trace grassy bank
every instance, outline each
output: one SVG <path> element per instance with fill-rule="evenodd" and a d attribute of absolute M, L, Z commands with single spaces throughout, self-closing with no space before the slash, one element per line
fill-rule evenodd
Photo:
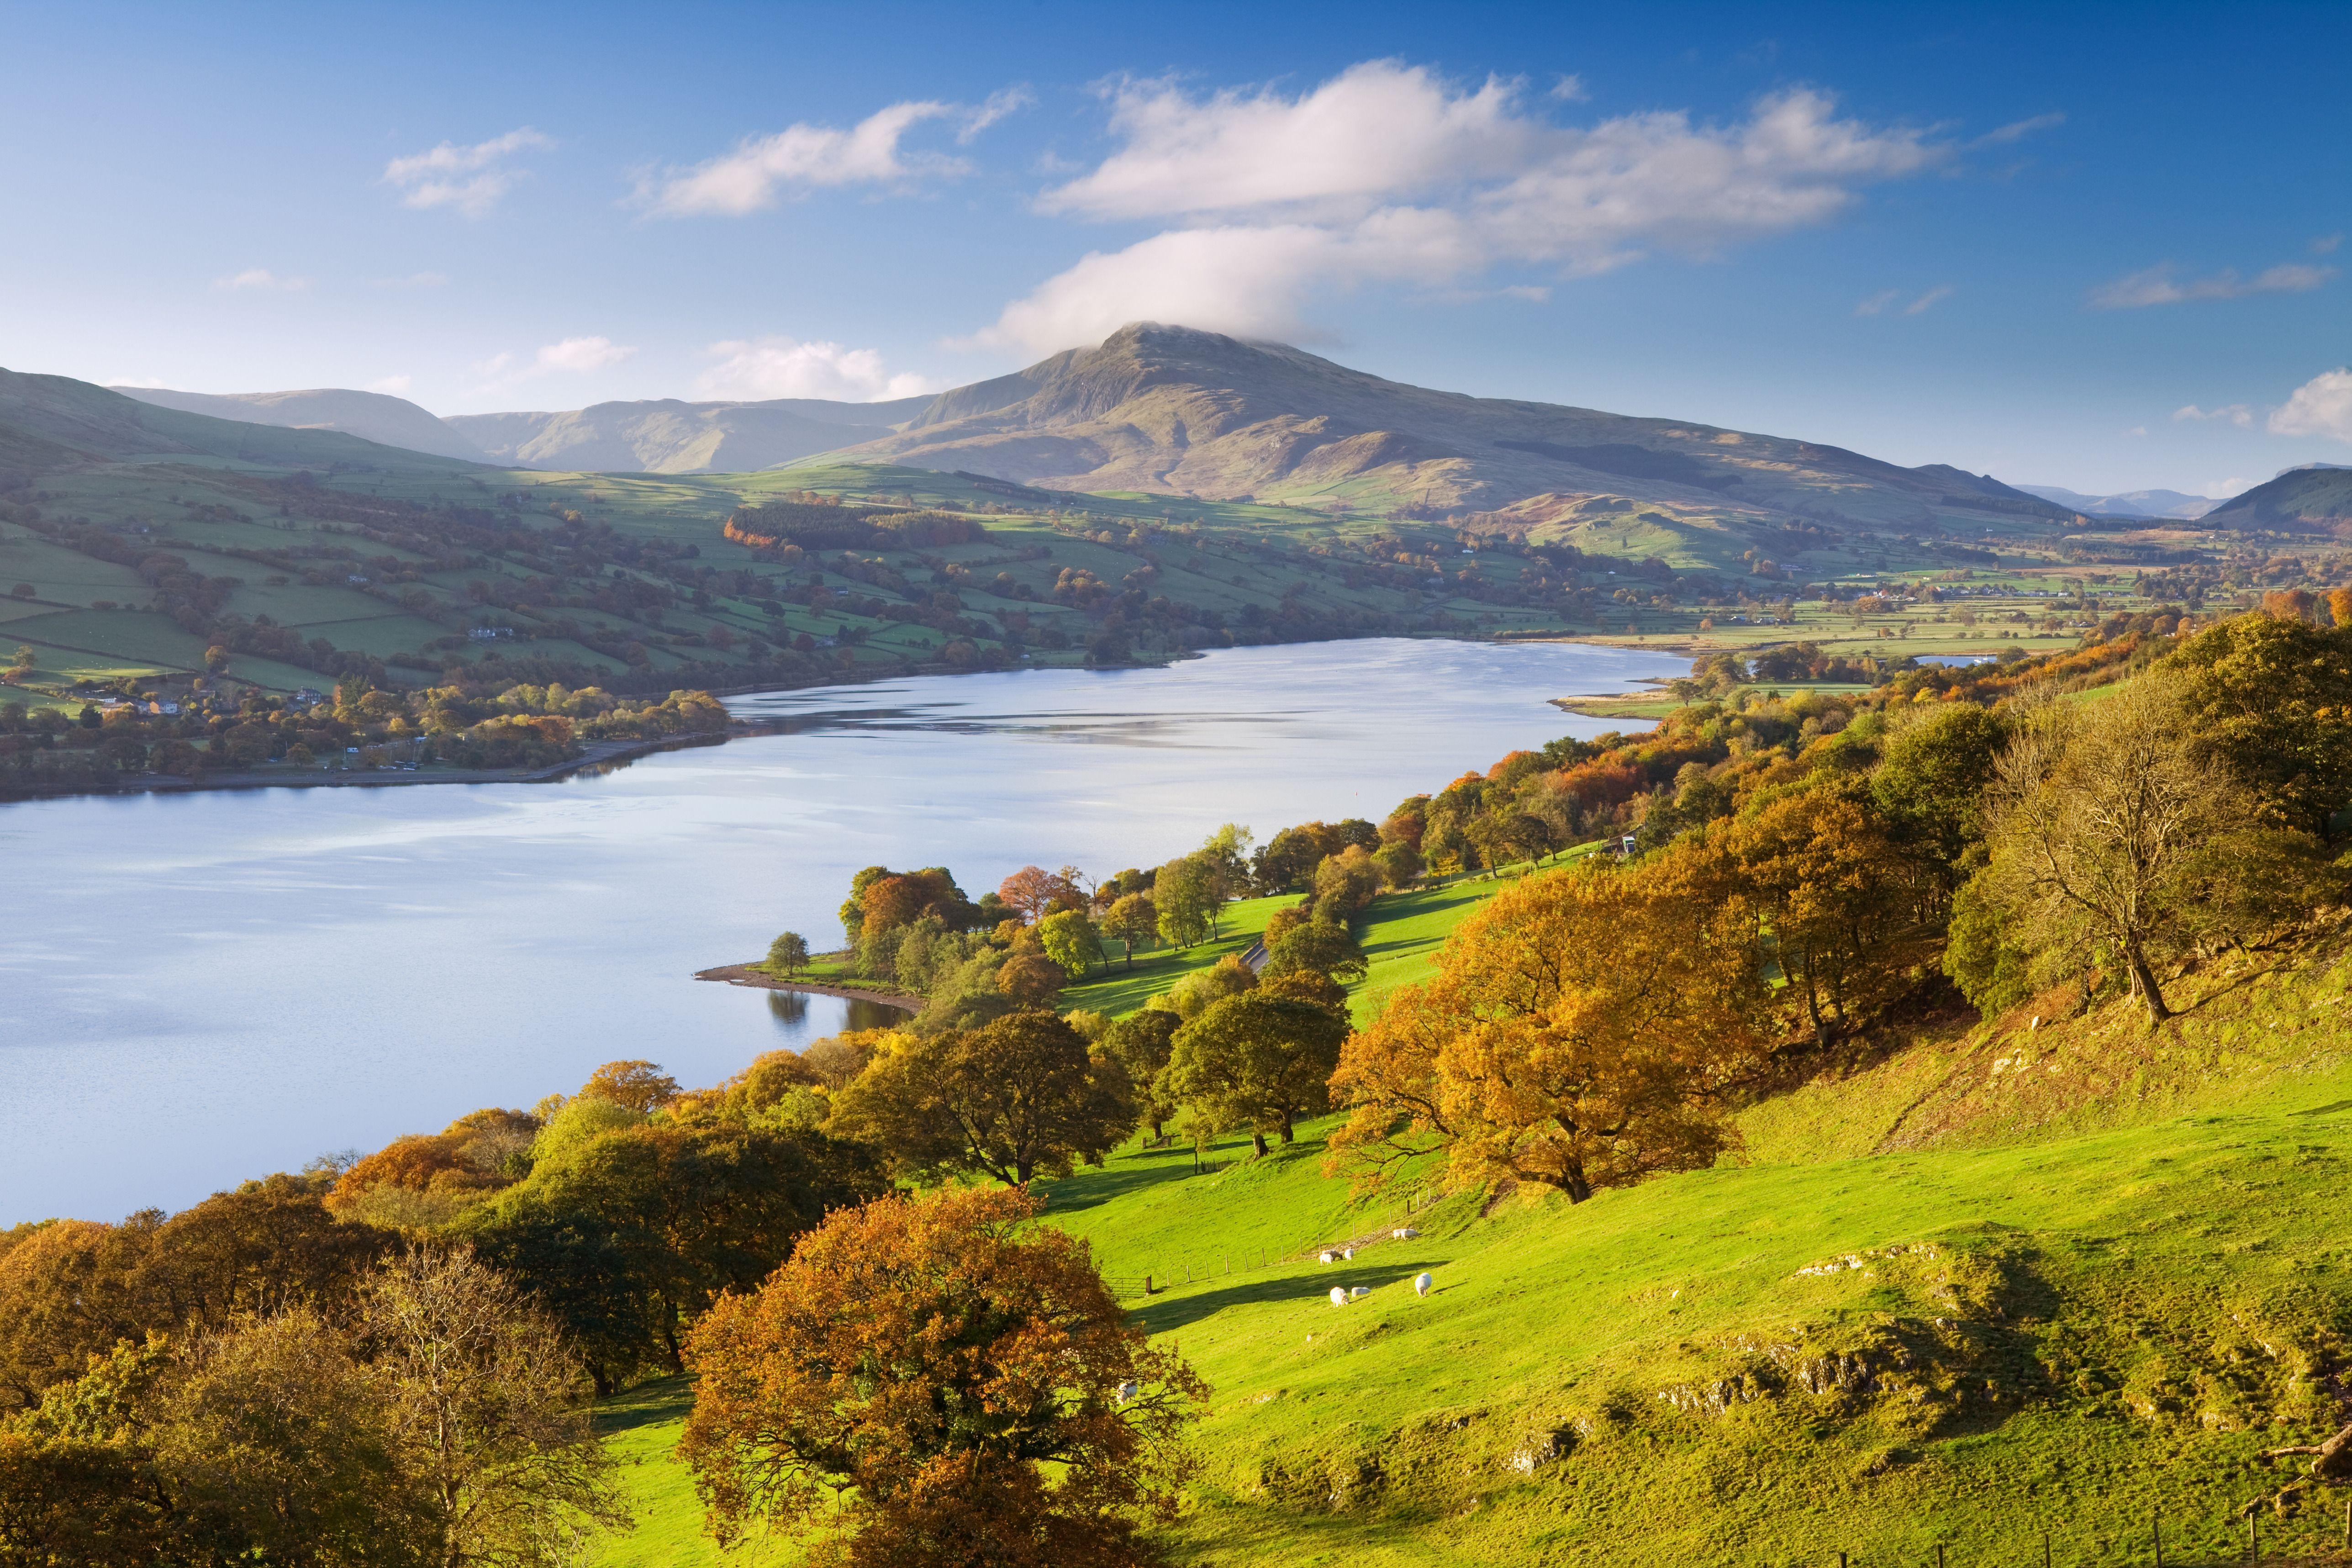
<path fill-rule="evenodd" d="M 2343 1420 L 2331 1384 L 2352 1310 L 2342 1174 L 2352 1156 L 2352 952 L 2340 938 L 2284 963 L 2262 956 L 2181 982 L 2184 1016 L 2152 1034 L 2125 1007 L 1932 1028 L 1893 1058 L 1749 1110 L 1741 1157 L 1571 1206 L 1554 1196 L 1464 1194 L 1415 1213 L 1418 1239 L 1375 1243 L 1349 1264 L 1258 1266 L 1255 1258 L 1394 1221 L 1319 1173 L 1325 1121 L 1262 1163 L 1229 1140 L 1196 1176 L 1188 1152 L 1129 1151 L 1052 1187 L 1050 1219 L 1085 1237 L 1144 1325 L 1178 1344 L 1215 1388 L 1198 1441 L 1209 1466 L 1171 1543 L 1184 1563 L 1573 1564 L 1930 1561 L 1940 1543 L 1956 1563 L 2038 1562 L 2044 1530 L 2057 1563 L 2145 1562 L 2151 1523 L 2163 1521 L 2170 1563 L 2220 1562 L 2246 1541 L 2240 1505 L 2263 1500 L 2265 1538 L 2312 1561 L 2343 1531 L 2340 1498 L 2267 1500 L 2293 1472 L 2256 1459 L 2263 1447 L 2322 1436 Z M 649 1526 L 605 1551 L 608 1564 L 717 1562 L 679 1515 L 691 1500 L 671 1460 L 678 1395 L 657 1385 L 614 1414 Z M 1392 975 L 1427 956 L 1407 928 L 1458 917 L 1467 889 L 1394 900 L 1380 961 Z M 1370 1287 L 1364 1303 L 1337 1310 L 1324 1298 L 1333 1283 Z M 1438 1288 L 1421 1300 L 1406 1281 L 1426 1268 Z"/>

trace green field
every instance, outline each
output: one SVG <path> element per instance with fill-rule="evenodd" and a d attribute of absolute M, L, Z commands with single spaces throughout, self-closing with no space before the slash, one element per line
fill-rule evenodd
<path fill-rule="evenodd" d="M 1263 1162 L 1224 1139 L 1197 1175 L 1190 1150 L 1127 1151 L 1049 1189 L 1049 1220 L 1084 1237 L 1141 1324 L 1178 1346 L 1214 1388 L 1197 1441 L 1208 1466 L 1169 1542 L 1182 1563 L 1524 1564 L 1859 1563 L 2037 1563 L 2045 1530 L 2055 1563 L 2146 1563 L 2150 1525 L 2161 1521 L 2170 1563 L 2221 1563 L 2246 1540 L 2239 1506 L 2262 1500 L 2265 1541 L 2316 1563 L 2343 1532 L 2341 1496 L 2266 1504 L 2293 1471 L 2255 1455 L 2342 1425 L 2331 1376 L 2352 1325 L 2352 1258 L 2341 1180 L 2352 1155 L 2352 944 L 2341 932 L 2294 956 L 2245 956 L 2185 986 L 2183 1017 L 2152 1036 L 2125 1002 L 2079 1018 L 1936 1026 L 1887 1061 L 1762 1102 L 1742 1114 L 1747 1148 L 1711 1169 L 1601 1194 L 1587 1204 L 1423 1189 L 1415 1241 L 1376 1241 L 1348 1264 L 1263 1261 L 1399 1222 L 1396 1197 L 1360 1204 L 1319 1170 L 1326 1121 Z M 648 1525 L 603 1549 L 605 1564 L 718 1563 L 671 1458 L 683 1393 L 666 1384 L 614 1407 L 615 1444 Z M 1378 983 L 1406 978 L 1486 883 L 1384 900 L 1366 930 Z M 1370 1287 L 1366 1301 L 1338 1310 L 1324 1299 L 1333 1283 Z M 1406 1281 L 1426 1268 L 1437 1289 L 1420 1300 Z"/>

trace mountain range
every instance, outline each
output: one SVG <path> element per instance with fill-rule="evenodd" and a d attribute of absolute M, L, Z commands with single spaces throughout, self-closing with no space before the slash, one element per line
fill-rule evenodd
<path fill-rule="evenodd" d="M 567 472 L 748 473 L 808 460 L 887 463 L 1059 489 L 1170 494 L 1218 501 L 1257 500 L 1363 513 L 1431 516 L 1507 510 L 1530 522 L 1643 514 L 1663 521 L 1767 522 L 1793 517 L 1873 531 L 1927 533 L 2062 521 L 2067 509 L 1992 479 L 1938 464 L 1907 468 L 1832 446 L 1679 421 L 1436 391 L 1386 380 L 1290 347 L 1173 326 L 1136 322 L 1093 348 L 1066 352 L 1020 372 L 929 396 L 865 405 L 809 399 L 695 403 L 669 400 L 603 404 L 574 411 L 436 416 L 388 395 L 340 391 L 214 395 L 120 387 L 144 404 L 264 423 L 336 431 L 435 455 Z"/>
<path fill-rule="evenodd" d="M 2151 489 L 2109 495 L 2090 495 L 2059 487 L 2028 484 L 2016 488 L 2084 515 L 2106 517 L 2113 516 L 2194 521 L 2203 517 L 2224 502 L 2166 489 Z"/>

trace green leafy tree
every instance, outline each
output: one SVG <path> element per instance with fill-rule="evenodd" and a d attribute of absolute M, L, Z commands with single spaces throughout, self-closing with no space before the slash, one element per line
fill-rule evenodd
<path fill-rule="evenodd" d="M 1272 944 L 1262 976 L 1267 979 L 1296 972 L 1311 972 L 1342 982 L 1361 981 L 1368 972 L 1369 961 L 1360 945 L 1346 927 L 1331 921 L 1317 921 L 1297 926 L 1284 933 Z"/>
<path fill-rule="evenodd" d="M 1161 1135 L 1164 1123 L 1174 1115 L 1181 1103 L 1170 1094 L 1166 1076 L 1174 1035 L 1184 1020 L 1172 1012 L 1148 1007 L 1111 1022 L 1097 1044 L 1121 1065 L 1131 1085 L 1140 1117 L 1156 1139 Z"/>
<path fill-rule="evenodd" d="M 2177 692 L 2196 759 L 2218 764 L 2256 792 L 2284 825 L 2337 845 L 2352 835 L 2352 628 L 2319 629 L 2301 619 L 2254 614 L 2233 618 L 2200 633 L 2166 662 L 2181 676 Z"/>
<path fill-rule="evenodd" d="M 1134 892 L 1120 896 L 1105 914 L 1102 930 L 1121 942 L 1127 967 L 1131 969 L 1134 951 L 1138 945 L 1150 942 L 1158 932 L 1158 913 L 1152 895 L 1147 892 Z"/>
<path fill-rule="evenodd" d="M 1093 963 L 1104 957 L 1097 928 L 1082 909 L 1066 909 L 1045 916 L 1038 924 L 1045 954 L 1075 980 L 1082 976 Z"/>
<path fill-rule="evenodd" d="M 1276 1128 L 1285 1144 L 1294 1142 L 1296 1121 L 1328 1109 L 1328 1083 L 1349 1028 L 1343 1015 L 1312 1003 L 1245 992 L 1219 1002 L 1174 1034 L 1168 1073 L 1171 1091 L 1213 1127 L 1251 1126 L 1256 1152 L 1265 1153 L 1265 1131 Z"/>
<path fill-rule="evenodd" d="M 766 963 L 772 971 L 780 971 L 788 976 L 794 975 L 808 965 L 809 951 L 806 940 L 798 932 L 785 931 L 775 938 L 771 945 Z"/>
<path fill-rule="evenodd" d="M 1015 1012 L 978 1028 L 897 1040 L 838 1096 L 827 1131 L 872 1146 L 902 1171 L 919 1173 L 943 1171 L 983 1174 L 1012 1185 L 1024 1185 L 1034 1174 L 1066 1175 L 1079 1159 L 1097 1163 L 1137 1124 L 1129 1075 L 1112 1057 L 1092 1055 L 1084 1037 L 1051 1012 Z"/>
<path fill-rule="evenodd" d="M 1158 868 L 1152 896 L 1160 938 L 1183 949 L 1211 939 L 1214 930 L 1213 916 L 1223 900 L 1218 891 L 1216 868 L 1204 858 L 1197 855 L 1181 858 Z"/>

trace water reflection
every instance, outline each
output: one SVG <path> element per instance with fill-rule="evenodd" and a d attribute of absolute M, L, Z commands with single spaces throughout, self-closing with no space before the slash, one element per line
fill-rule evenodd
<path fill-rule="evenodd" d="M 696 971 L 758 956 L 783 929 L 831 946 L 846 881 L 860 866 L 949 866 L 976 893 L 1026 862 L 1108 869 L 1164 861 L 1228 819 L 1270 832 L 1307 817 L 1381 816 L 1401 798 L 1564 732 L 1591 734 L 1618 723 L 1565 716 L 1547 700 L 1684 672 L 1684 659 L 1632 650 L 1377 640 L 1223 651 L 1164 669 L 936 677 L 730 700 L 736 711 L 793 721 L 792 731 L 657 753 L 565 786 L 502 785 L 223 792 L 21 803 L 0 813 L 0 1226 L 55 1215 L 111 1219 L 152 1203 L 175 1208 L 233 1183 L 347 1146 L 372 1148 L 485 1105 L 529 1105 L 617 1058 L 646 1058 L 691 1086 L 720 1082 L 761 1052 L 899 1018 L 872 1003 L 695 982 Z"/>

